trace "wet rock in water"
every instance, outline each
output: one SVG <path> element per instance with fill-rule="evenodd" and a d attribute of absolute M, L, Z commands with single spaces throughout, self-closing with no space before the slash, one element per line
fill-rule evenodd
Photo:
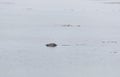
<path fill-rule="evenodd" d="M 56 47 L 58 45 L 54 43 L 50 43 L 45 45 L 48 47 Z"/>

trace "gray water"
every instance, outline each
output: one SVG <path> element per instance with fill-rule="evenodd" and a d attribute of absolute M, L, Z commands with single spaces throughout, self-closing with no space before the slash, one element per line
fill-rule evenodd
<path fill-rule="evenodd" d="M 41 1 L 43 0 L 1 0 L 0 3 L 0 77 L 120 77 L 119 71 L 120 65 L 119 67 L 120 61 L 119 63 L 120 50 L 119 45 L 120 47 L 120 37 L 119 32 L 120 26 L 120 8 L 119 1 L 102 0 L 47 0 Z M 56 43 L 58 46 L 54 48 L 51 48 L 44 46 L 48 43 Z M 72 26 L 65 26 L 69 24 Z"/>

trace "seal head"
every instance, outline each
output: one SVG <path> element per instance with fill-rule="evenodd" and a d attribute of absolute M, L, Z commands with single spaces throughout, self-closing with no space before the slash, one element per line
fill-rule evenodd
<path fill-rule="evenodd" d="M 54 43 L 50 43 L 45 45 L 48 47 L 56 47 L 58 45 Z"/>

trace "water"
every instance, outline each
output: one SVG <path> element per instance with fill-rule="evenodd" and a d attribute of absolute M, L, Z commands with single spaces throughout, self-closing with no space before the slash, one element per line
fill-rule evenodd
<path fill-rule="evenodd" d="M 1 35 L 0 42 L 0 76 L 3 77 L 34 77 L 32 76 L 41 77 L 97 77 L 120 77 L 119 70 L 119 62 L 120 48 L 119 50 L 120 42 L 119 30 L 120 26 L 120 15 L 119 4 L 106 4 L 103 2 L 114 2 L 112 1 L 97 1 L 69 0 L 62 0 L 58 1 L 54 0 L 46 0 L 42 1 L 38 0 L 19 0 L 21 1 L 15 0 L 0 0 L 0 37 Z M 56 43 L 58 46 L 54 48 L 49 48 L 44 45 L 49 43 Z M 69 27 L 67 26 L 62 26 L 67 24 L 73 25 Z M 75 25 L 80 25 L 79 27 Z"/>

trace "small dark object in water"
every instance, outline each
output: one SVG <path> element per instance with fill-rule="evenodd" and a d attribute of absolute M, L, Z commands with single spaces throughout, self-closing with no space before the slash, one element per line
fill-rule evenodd
<path fill-rule="evenodd" d="M 58 45 L 54 43 L 50 43 L 45 45 L 48 47 L 56 47 Z"/>

